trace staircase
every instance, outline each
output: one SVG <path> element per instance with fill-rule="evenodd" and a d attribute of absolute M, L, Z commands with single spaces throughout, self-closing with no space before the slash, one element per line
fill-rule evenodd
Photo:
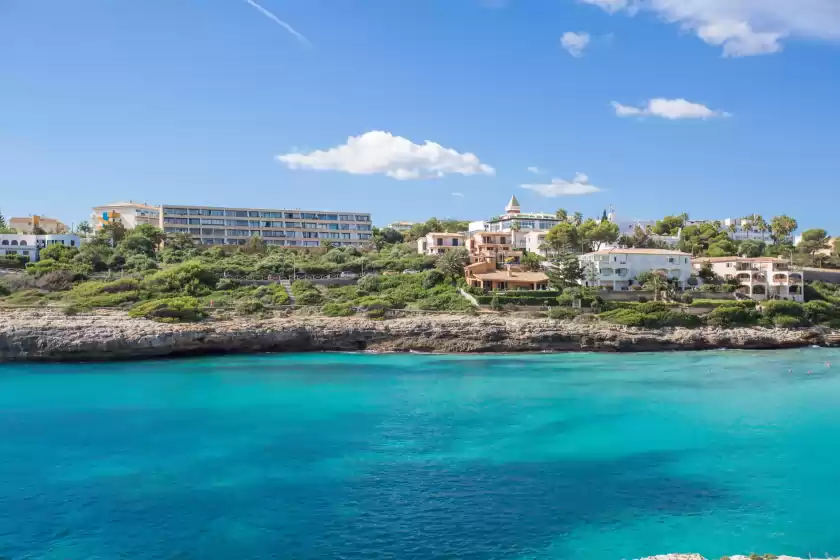
<path fill-rule="evenodd" d="M 279 283 L 285 290 L 290 300 L 290 304 L 294 306 L 295 304 L 295 297 L 292 292 L 291 287 L 291 281 L 288 279 L 281 279 Z"/>

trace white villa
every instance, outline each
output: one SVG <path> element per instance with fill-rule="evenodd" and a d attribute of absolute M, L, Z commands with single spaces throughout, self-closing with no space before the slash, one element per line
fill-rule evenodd
<path fill-rule="evenodd" d="M 578 257 L 586 271 L 583 285 L 619 291 L 630 289 L 640 274 L 647 272 L 654 272 L 679 281 L 681 287 L 684 289 L 693 272 L 690 254 L 671 250 L 632 248 L 628 249 L 604 249 Z"/>
<path fill-rule="evenodd" d="M 743 287 L 739 291 L 755 300 L 778 299 L 785 299 L 800 302 L 804 302 L 804 275 L 802 270 L 791 267 L 787 261 L 782 259 L 765 257 L 755 258 L 733 257 L 720 257 L 714 258 L 707 257 L 694 259 L 692 262 L 695 269 L 699 270 L 708 264 L 714 272 L 725 280 L 735 280 L 741 283 Z"/>
<path fill-rule="evenodd" d="M 501 233 L 509 234 L 512 240 L 511 245 L 516 249 L 526 249 L 537 253 L 537 246 L 528 247 L 528 234 L 535 232 L 547 233 L 553 227 L 564 221 L 557 218 L 555 214 L 543 213 L 522 213 L 520 204 L 516 196 L 512 196 L 505 209 L 505 213 L 485 221 L 477 221 L 469 223 L 469 232 L 470 236 L 480 232 Z"/>
<path fill-rule="evenodd" d="M 448 250 L 456 248 L 465 248 L 467 244 L 466 242 L 467 238 L 464 234 L 456 233 L 430 233 L 423 237 L 417 240 L 418 253 L 425 255 L 439 255 L 443 254 Z"/>
<path fill-rule="evenodd" d="M 79 236 L 72 234 L 48 234 L 44 235 L 24 234 L 0 234 L 0 257 L 11 256 L 15 255 L 27 258 L 29 262 L 35 262 L 39 260 L 39 253 L 41 249 L 53 244 L 61 244 L 70 247 L 79 247 L 81 240 Z"/>

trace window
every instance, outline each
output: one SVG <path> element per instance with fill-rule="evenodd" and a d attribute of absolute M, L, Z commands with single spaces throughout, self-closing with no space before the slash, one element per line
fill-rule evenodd
<path fill-rule="evenodd" d="M 201 220 L 201 225 L 219 225 L 224 226 L 225 224 L 225 220 L 221 219 L 214 219 L 206 218 Z"/>
<path fill-rule="evenodd" d="M 224 225 L 231 226 L 248 226 L 248 220 L 226 220 Z"/>
<path fill-rule="evenodd" d="M 301 228 L 301 222 L 291 222 L 287 221 L 286 223 L 286 227 L 289 228 Z"/>
<path fill-rule="evenodd" d="M 16 246 L 18 245 L 18 241 L 16 240 L 12 240 L 11 243 L 12 246 Z"/>
<path fill-rule="evenodd" d="M 286 232 L 282 231 L 265 231 L 261 234 L 266 237 L 284 237 L 286 236 Z"/>
<path fill-rule="evenodd" d="M 70 240 L 70 245 L 71 247 L 75 246 L 75 240 Z"/>
<path fill-rule="evenodd" d="M 340 214 L 339 217 L 339 221 L 353 221 L 354 217 L 353 215 L 344 214 Z"/>
<path fill-rule="evenodd" d="M 439 238 L 436 240 L 436 244 L 439 246 L 442 246 L 443 244 L 443 239 Z"/>
<path fill-rule="evenodd" d="M 321 220 L 328 221 L 337 221 L 338 219 L 338 215 L 336 214 L 320 214 L 318 218 Z"/>
<path fill-rule="evenodd" d="M 2 240 L 2 245 L 9 245 L 9 241 L 7 240 Z"/>
<path fill-rule="evenodd" d="M 294 212 L 289 212 L 285 213 L 285 218 L 288 219 L 300 219 L 301 217 L 300 213 Z"/>
<path fill-rule="evenodd" d="M 182 218 L 164 217 L 164 224 L 185 224 L 189 223 L 187 218 Z M 197 218 L 195 221 L 198 222 Z"/>
<path fill-rule="evenodd" d="M 251 218 L 259 218 L 260 216 L 260 212 L 258 211 L 248 211 L 248 217 Z"/>
<path fill-rule="evenodd" d="M 364 222 L 368 222 L 370 221 L 370 217 L 366 215 L 355 215 L 356 222 L 357 221 Z"/>
<path fill-rule="evenodd" d="M 314 220 L 315 219 L 319 219 L 317 214 L 311 213 L 301 213 L 301 217 L 304 219 L 310 219 Z"/>

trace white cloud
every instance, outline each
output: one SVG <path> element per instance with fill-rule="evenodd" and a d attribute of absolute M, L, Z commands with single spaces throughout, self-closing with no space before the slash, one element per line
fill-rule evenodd
<path fill-rule="evenodd" d="M 531 166 L 527 168 L 527 172 L 538 175 L 545 173 L 544 172 L 543 170 L 536 166 Z"/>
<path fill-rule="evenodd" d="M 617 102 L 611 102 L 616 114 L 621 117 L 634 116 L 653 116 L 671 120 L 690 119 L 705 119 L 725 117 L 730 117 L 730 113 L 710 109 L 703 105 L 690 102 L 684 99 L 667 99 L 657 98 L 649 101 L 646 107 L 636 107 L 623 105 Z"/>
<path fill-rule="evenodd" d="M 305 46 L 309 46 L 310 42 L 300 33 L 294 29 L 291 25 L 277 17 L 277 16 L 253 0 L 244 0 L 249 4 L 265 16 L 279 25 L 295 37 Z"/>
<path fill-rule="evenodd" d="M 479 174 L 494 175 L 496 169 L 481 162 L 474 153 L 461 153 L 433 142 L 427 141 L 422 145 L 416 144 L 405 138 L 382 131 L 372 131 L 355 137 L 350 137 L 345 144 L 326 150 L 317 150 L 307 154 L 293 153 L 279 155 L 275 158 L 292 169 L 325 170 L 340 171 L 352 174 L 363 175 L 383 174 L 399 180 L 439 178 L 448 174 L 473 175 Z"/>
<path fill-rule="evenodd" d="M 452 195 L 454 197 L 464 198 L 466 196 L 462 193 L 458 192 L 453 192 Z"/>
<path fill-rule="evenodd" d="M 581 57 L 584 51 L 589 44 L 591 39 L 589 34 L 585 32 L 576 33 L 574 32 L 565 32 L 561 39 L 561 44 L 565 50 L 569 52 L 574 57 Z"/>
<path fill-rule="evenodd" d="M 706 43 L 722 47 L 724 56 L 737 57 L 774 53 L 783 49 L 782 40 L 789 36 L 836 41 L 840 41 L 840 3 L 836 0 L 580 0 L 585 3 L 599 6 L 609 13 L 624 11 L 630 14 L 640 11 L 650 11 L 669 23 L 674 23 L 693 32 Z"/>
<path fill-rule="evenodd" d="M 578 196 L 596 193 L 601 191 L 602 189 L 589 183 L 589 177 L 582 173 L 577 173 L 571 181 L 560 179 L 553 179 L 549 184 L 527 184 L 519 185 L 523 188 L 531 190 L 542 196 L 547 197 Z"/>

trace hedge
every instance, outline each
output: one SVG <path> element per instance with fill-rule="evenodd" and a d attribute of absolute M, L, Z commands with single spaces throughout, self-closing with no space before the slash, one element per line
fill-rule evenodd
<path fill-rule="evenodd" d="M 198 299 L 191 297 L 175 297 L 173 298 L 166 298 L 144 302 L 133 307 L 129 312 L 129 316 L 136 318 L 146 318 L 157 322 L 168 323 L 191 322 L 199 321 L 206 316 Z"/>
<path fill-rule="evenodd" d="M 558 306 L 557 296 L 547 295 L 552 292 L 542 291 L 537 291 L 536 293 L 542 296 L 498 295 L 500 294 L 492 295 L 477 296 L 475 298 L 480 305 L 490 305 L 495 296 L 498 302 L 503 305 L 544 306 L 542 305 L 553 306 Z"/>

